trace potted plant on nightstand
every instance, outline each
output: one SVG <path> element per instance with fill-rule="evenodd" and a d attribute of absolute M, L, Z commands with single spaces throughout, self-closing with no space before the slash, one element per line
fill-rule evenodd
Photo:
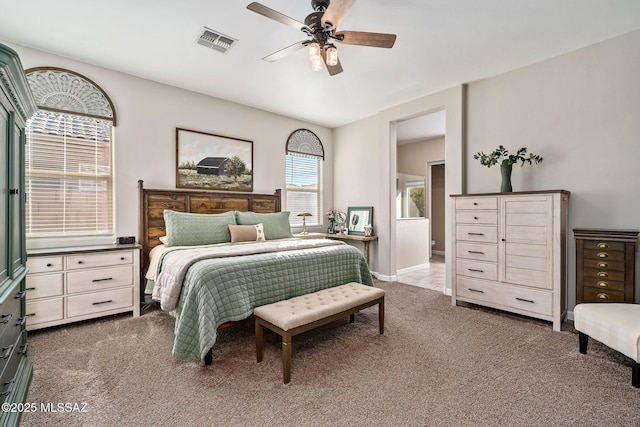
<path fill-rule="evenodd" d="M 512 166 L 516 163 L 521 162 L 521 167 L 528 163 L 528 164 L 539 163 L 543 161 L 543 157 L 539 155 L 531 153 L 527 153 L 527 147 L 522 147 L 514 154 L 509 154 L 509 151 L 503 146 L 501 145 L 488 155 L 483 152 L 479 152 L 474 155 L 474 159 L 479 160 L 482 165 L 489 167 L 500 163 L 501 175 L 502 175 L 501 192 L 512 192 L 511 178 Z"/>

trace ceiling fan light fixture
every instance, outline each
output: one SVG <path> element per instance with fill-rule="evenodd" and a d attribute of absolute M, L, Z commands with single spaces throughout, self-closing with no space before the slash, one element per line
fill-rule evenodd
<path fill-rule="evenodd" d="M 316 57 L 311 60 L 312 68 L 315 71 L 320 71 L 323 67 L 323 61 L 321 57 L 319 56 L 320 57 Z"/>
<path fill-rule="evenodd" d="M 338 62 L 338 57 L 337 48 L 334 46 L 329 46 L 326 51 L 326 62 L 328 66 L 336 66 Z"/>
<path fill-rule="evenodd" d="M 312 62 L 317 59 L 321 59 L 320 47 L 319 43 L 315 42 L 309 44 L 309 57 Z"/>

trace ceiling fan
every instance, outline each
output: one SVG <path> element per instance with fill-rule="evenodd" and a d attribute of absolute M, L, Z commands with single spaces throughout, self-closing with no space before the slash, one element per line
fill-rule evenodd
<path fill-rule="evenodd" d="M 257 2 L 253 2 L 248 5 L 247 9 L 271 19 L 299 30 L 306 34 L 309 38 L 289 46 L 263 58 L 266 61 L 273 62 L 305 47 L 309 46 L 309 53 L 313 69 L 321 70 L 323 62 L 331 76 L 341 73 L 343 69 L 338 58 L 337 49 L 333 42 L 345 44 L 385 48 L 392 48 L 396 39 L 396 34 L 389 34 L 354 31 L 336 31 L 339 25 L 356 0 L 312 0 L 311 5 L 314 11 L 305 18 L 304 23 L 289 17 Z"/>

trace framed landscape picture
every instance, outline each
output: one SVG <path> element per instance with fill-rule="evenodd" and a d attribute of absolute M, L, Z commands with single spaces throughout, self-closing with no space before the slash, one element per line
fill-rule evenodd
<path fill-rule="evenodd" d="M 253 191 L 253 142 L 251 141 L 180 128 L 176 128 L 176 187 L 230 191 Z"/>

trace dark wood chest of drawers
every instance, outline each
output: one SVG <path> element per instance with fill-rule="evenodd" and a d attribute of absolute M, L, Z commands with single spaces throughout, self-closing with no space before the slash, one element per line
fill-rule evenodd
<path fill-rule="evenodd" d="M 635 296 L 635 255 L 638 230 L 586 229 L 577 228 L 573 230 L 576 243 L 576 304 L 587 302 L 616 302 L 633 303 Z"/>

